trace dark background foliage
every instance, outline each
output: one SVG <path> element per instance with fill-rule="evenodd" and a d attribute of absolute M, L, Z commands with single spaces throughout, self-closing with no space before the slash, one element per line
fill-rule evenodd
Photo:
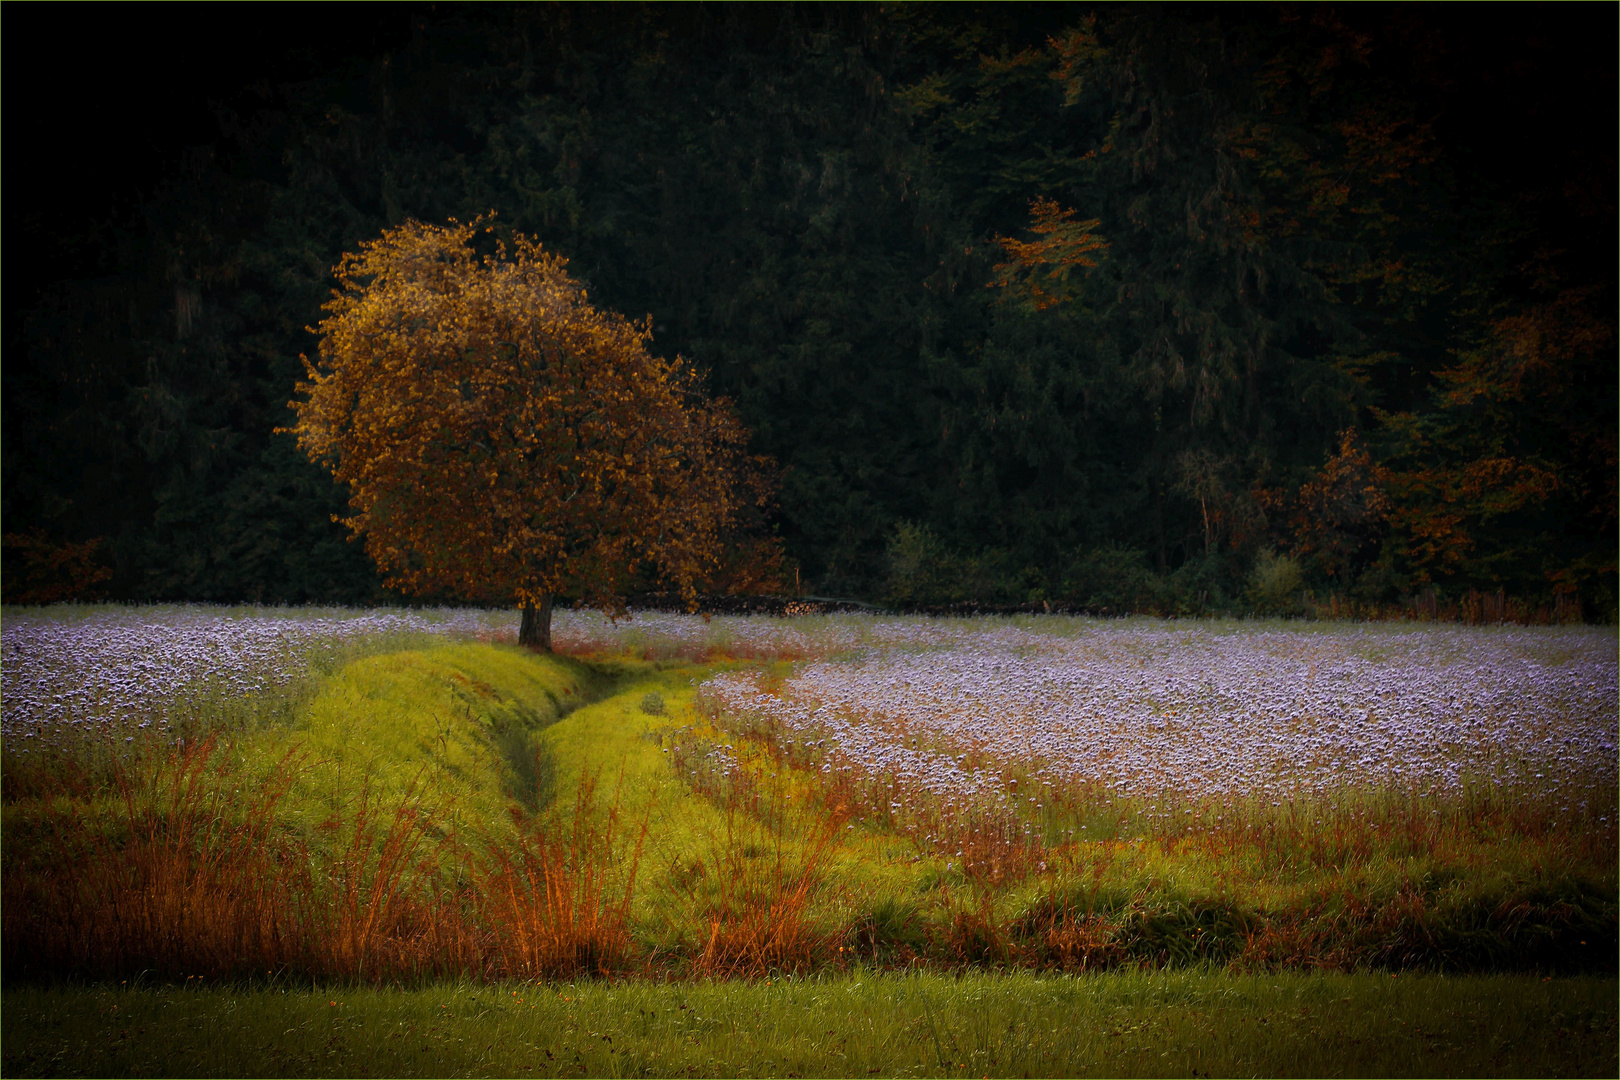
<path fill-rule="evenodd" d="M 597 303 L 654 320 L 657 347 L 699 362 L 783 469 L 776 527 L 811 591 L 927 604 L 1059 602 L 1114 609 L 1285 608 L 1293 586 L 1385 604 L 1427 588 L 1580 598 L 1589 614 L 1613 613 L 1615 548 L 1614 17 L 1612 7 L 972 5 L 580 5 L 18 9 L 11 40 L 75 41 L 72 85 L 12 100 L 6 222 L 3 508 L 6 533 L 64 546 L 101 538 L 114 598 L 362 602 L 382 597 L 373 568 L 333 521 L 345 495 L 278 434 L 339 254 L 407 217 L 433 222 L 488 211 L 567 256 Z M 1027 236 L 1037 196 L 1096 219 L 1107 253 L 1051 308 L 990 285 L 1007 254 L 995 238 Z"/>

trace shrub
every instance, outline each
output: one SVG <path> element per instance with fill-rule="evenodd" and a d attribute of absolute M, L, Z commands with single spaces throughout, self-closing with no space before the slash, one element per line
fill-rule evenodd
<path fill-rule="evenodd" d="M 1298 560 L 1291 556 L 1268 551 L 1262 552 L 1248 578 L 1247 597 L 1257 612 L 1278 615 L 1297 614 L 1303 611 L 1301 596 L 1304 586 L 1304 572 Z"/>
<path fill-rule="evenodd" d="M 961 599 L 969 567 L 927 526 L 902 521 L 887 544 L 888 579 L 887 584 L 888 600 L 899 604 L 944 604 Z"/>
<path fill-rule="evenodd" d="M 1064 575 L 1062 593 L 1064 598 L 1085 608 L 1101 613 L 1161 612 L 1169 605 L 1169 591 L 1165 582 L 1148 567 L 1145 553 L 1131 549 L 1107 547 L 1076 554 Z"/>
<path fill-rule="evenodd" d="M 1170 575 L 1169 589 L 1173 597 L 1173 613 L 1180 615 L 1203 615 L 1232 608 L 1239 580 L 1234 573 L 1231 557 L 1220 553 L 1211 553 L 1190 558 Z"/>

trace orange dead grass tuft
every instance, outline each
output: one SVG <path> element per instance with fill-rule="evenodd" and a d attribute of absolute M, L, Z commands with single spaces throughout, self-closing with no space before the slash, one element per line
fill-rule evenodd
<path fill-rule="evenodd" d="M 615 855 L 616 806 L 605 829 L 594 826 L 594 782 L 582 784 L 569 831 L 556 839 L 533 821 L 514 838 L 488 835 L 479 851 L 454 834 L 433 838 L 413 788 L 391 814 L 364 792 L 351 824 L 335 818 L 324 827 L 350 839 L 326 865 L 276 823 L 276 808 L 290 788 L 302 759 L 289 753 L 266 782 L 250 786 L 230 769 L 229 756 L 210 739 L 184 748 L 140 778 L 121 767 L 115 777 L 123 814 L 99 821 L 68 798 L 51 800 L 32 827 L 48 835 L 49 843 L 13 846 L 1 876 L 4 962 L 9 973 L 37 976 L 127 977 L 144 972 L 163 978 L 247 979 L 290 974 L 337 982 L 406 982 L 445 975 L 487 978 L 566 977 L 622 970 L 634 957 L 627 922 L 641 840 L 626 864 Z M 441 871 L 451 858 L 465 871 L 453 877 Z"/>
<path fill-rule="evenodd" d="M 726 803 L 725 836 L 716 838 L 712 856 L 714 891 L 708 896 L 704 914 L 706 938 L 691 965 L 695 974 L 711 977 L 750 977 L 805 971 L 836 956 L 840 935 L 815 925 L 808 909 L 824 883 L 825 869 L 838 849 L 848 816 L 840 807 L 819 816 L 802 807 L 791 814 L 763 807 L 760 793 L 755 788 L 745 809 L 735 797 Z M 743 842 L 743 821 L 760 821 L 767 831 L 767 847 Z M 695 888 L 705 875 L 694 875 L 689 887 Z M 790 835 L 798 838 L 796 849 L 786 841 Z"/>
<path fill-rule="evenodd" d="M 622 863 L 613 856 L 620 819 L 618 802 L 609 811 L 605 825 L 597 825 L 592 811 L 597 779 L 582 776 L 572 822 L 561 839 L 548 834 L 535 821 L 518 820 L 522 830 L 517 843 L 490 843 L 488 858 L 474 868 L 475 896 L 482 924 L 501 928 L 491 944 L 491 961 L 509 977 L 528 979 L 566 977 L 578 974 L 607 974 L 627 968 L 635 953 L 629 930 L 630 903 L 648 827 L 643 820 L 631 856 Z"/>
<path fill-rule="evenodd" d="M 159 975 L 202 974 L 218 977 L 286 968 L 301 951 L 300 901 L 312 884 L 300 852 L 277 836 L 272 826 L 275 807 L 287 792 L 296 760 L 284 757 L 270 780 L 238 803 L 239 794 L 218 783 L 208 767 L 217 754 L 211 738 L 186 747 L 142 778 L 117 769 L 114 784 L 124 811 L 122 820 L 99 829 L 67 800 L 49 800 L 37 826 L 51 838 L 33 857 L 7 858 L 3 880 L 4 951 L 6 967 L 19 972 L 73 972 L 105 976 L 147 970 Z"/>

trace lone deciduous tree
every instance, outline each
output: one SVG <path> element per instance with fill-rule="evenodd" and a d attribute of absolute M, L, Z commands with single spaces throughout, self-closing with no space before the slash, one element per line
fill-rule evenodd
<path fill-rule="evenodd" d="M 298 384 L 298 444 L 350 488 L 352 516 L 340 519 L 360 537 L 392 588 L 514 605 L 523 611 L 519 642 L 549 652 L 553 598 L 562 593 L 610 610 L 622 610 L 622 586 L 632 574 L 649 569 L 675 585 L 688 599 L 719 557 L 721 538 L 745 499 L 766 490 L 748 480 L 765 462 L 745 455 L 746 434 L 723 399 L 709 399 L 689 365 L 649 354 L 650 320 L 637 323 L 590 305 L 585 290 L 564 272 L 565 261 L 522 234 L 480 256 L 472 244 L 492 227 L 481 220 L 439 227 L 412 222 L 393 229 L 342 258 L 335 270 L 339 284 L 320 324 L 319 363 L 304 359 L 309 381 Z"/>

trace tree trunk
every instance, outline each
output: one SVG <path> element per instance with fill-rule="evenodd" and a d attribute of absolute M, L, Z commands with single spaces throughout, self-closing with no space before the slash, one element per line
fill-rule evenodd
<path fill-rule="evenodd" d="M 521 607 L 521 622 L 518 642 L 520 646 L 528 647 L 544 653 L 552 653 L 551 634 L 551 623 L 553 604 L 553 596 L 545 593 L 539 605 Z"/>

